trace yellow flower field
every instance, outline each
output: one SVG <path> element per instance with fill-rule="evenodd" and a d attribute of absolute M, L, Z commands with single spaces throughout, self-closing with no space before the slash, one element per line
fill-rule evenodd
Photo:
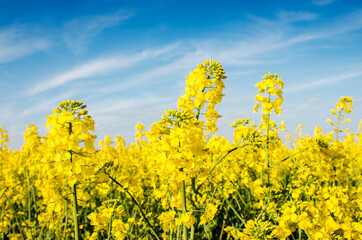
<path fill-rule="evenodd" d="M 36 125 L 28 125 L 24 138 L 25 143 L 19 152 L 7 148 L 8 136 L 6 130 L 0 126 L 0 239 L 156 239 L 160 240 L 239 239 L 362 239 L 362 120 L 359 128 L 353 132 L 343 126 L 349 121 L 348 115 L 353 109 L 353 99 L 342 96 L 330 112 L 328 121 L 334 128 L 334 132 L 324 132 L 320 127 L 316 127 L 313 136 L 303 135 L 301 125 L 297 137 L 286 136 L 291 143 L 282 143 L 279 132 L 285 130 L 284 121 L 277 119 L 282 110 L 284 82 L 275 74 L 266 74 L 256 86 L 254 111 L 261 112 L 262 122 L 254 122 L 248 118 L 235 120 L 233 124 L 234 134 L 232 143 L 216 133 L 219 114 L 215 107 L 222 99 L 226 76 L 221 64 L 210 59 L 198 66 L 186 79 L 185 94 L 180 97 L 175 108 L 166 110 L 164 115 L 147 130 L 141 122 L 136 125 L 135 142 L 127 145 L 121 136 L 108 136 L 99 142 L 99 149 L 95 148 L 96 133 L 93 120 L 84 102 L 67 100 L 60 103 L 47 118 L 48 131 L 45 136 L 39 136 Z"/>

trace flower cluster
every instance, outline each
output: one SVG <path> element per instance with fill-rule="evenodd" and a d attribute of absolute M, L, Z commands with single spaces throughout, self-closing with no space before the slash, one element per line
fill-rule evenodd
<path fill-rule="evenodd" d="M 353 99 L 350 97 L 344 96 L 346 97 L 341 97 L 338 102 L 335 106 L 336 108 L 330 110 L 331 114 L 335 115 L 335 117 L 337 121 L 337 123 L 333 123 L 332 120 L 328 119 L 327 118 L 327 122 L 334 126 L 334 130 L 336 133 L 336 140 L 338 140 L 338 136 L 340 132 L 347 132 L 351 129 L 344 129 L 346 130 L 340 129 L 341 121 L 345 115 L 345 113 L 351 113 L 353 108 Z M 350 121 L 350 119 L 346 119 L 341 123 L 344 124 Z"/>
<path fill-rule="evenodd" d="M 206 60 L 203 64 L 199 64 L 197 68 L 186 78 L 186 83 L 185 94 L 179 98 L 178 103 L 178 109 L 182 109 L 186 110 L 190 112 L 194 112 L 196 118 L 199 119 L 200 114 L 202 109 L 207 105 L 206 110 L 204 116 L 207 121 L 206 126 L 206 131 L 213 133 L 217 130 L 216 122 L 220 116 L 215 108 L 215 105 L 221 102 L 223 94 L 223 88 L 225 87 L 223 79 L 226 79 L 225 73 L 220 63 L 213 60 Z"/>
<path fill-rule="evenodd" d="M 301 124 L 297 130 L 296 137 L 288 136 L 290 143 L 284 144 L 279 135 L 279 130 L 285 130 L 284 121 L 278 128 L 273 119 L 273 112 L 279 115 L 281 111 L 283 82 L 276 74 L 266 74 L 261 82 L 256 85 L 258 92 L 254 109 L 262 108 L 262 119 L 259 125 L 247 117 L 235 121 L 231 125 L 234 129 L 233 142 L 215 133 L 219 116 L 214 106 L 222 100 L 225 74 L 220 63 L 210 60 L 199 65 L 186 79 L 185 94 L 179 98 L 176 108 L 167 110 L 160 120 L 152 124 L 149 129 L 140 122 L 136 124 L 135 142 L 127 144 L 122 137 L 106 135 L 97 148 L 93 145 L 96 139 L 94 122 L 81 101 L 62 101 L 47 118 L 48 133 L 41 137 L 35 125 L 28 125 L 24 134 L 24 144 L 19 152 L 7 148 L 8 132 L 0 126 L 0 239 L 156 239 L 160 240 L 247 239 L 362 239 L 362 120 L 358 130 L 354 132 L 343 130 L 339 127 L 351 120 L 343 118 L 353 109 L 352 98 L 343 96 L 331 112 L 336 117 L 337 123 L 327 120 L 336 128 L 335 132 L 325 133 L 321 127 L 316 127 L 313 136 L 303 134 Z"/>

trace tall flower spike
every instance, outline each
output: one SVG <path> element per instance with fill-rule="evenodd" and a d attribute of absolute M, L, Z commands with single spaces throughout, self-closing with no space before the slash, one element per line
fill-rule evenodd
<path fill-rule="evenodd" d="M 184 110 L 194 113 L 196 118 L 199 119 L 202 109 L 206 108 L 205 116 L 206 122 L 206 130 L 211 133 L 217 131 L 216 122 L 220 116 L 215 109 L 215 105 L 221 102 L 223 94 L 223 88 L 225 87 L 223 79 L 226 79 L 225 73 L 221 64 L 213 60 L 206 60 L 202 64 L 198 64 L 198 68 L 195 69 L 186 79 L 186 83 L 185 94 L 179 98 L 178 103 L 178 108 Z"/>
<path fill-rule="evenodd" d="M 8 142 L 8 132 L 3 128 L 5 127 L 0 127 L 0 144 L 2 145 Z"/>
<path fill-rule="evenodd" d="M 343 124 L 344 124 L 350 121 L 350 119 L 346 119 L 341 123 L 342 118 L 343 120 L 344 114 L 345 113 L 351 113 L 353 108 L 353 100 L 351 97 L 345 96 L 343 97 L 341 97 L 335 106 L 335 109 L 332 109 L 330 110 L 331 114 L 335 115 L 337 121 L 335 124 L 331 119 L 327 119 L 327 122 L 333 126 L 334 126 L 334 130 L 336 133 L 336 141 L 338 141 L 338 136 L 340 132 L 347 132 L 350 130 L 348 129 L 344 129 L 346 130 L 340 129 L 342 123 Z"/>
<path fill-rule="evenodd" d="M 261 105 L 262 107 L 262 112 L 268 114 L 272 112 L 274 109 L 274 112 L 278 115 L 280 115 L 281 111 L 281 107 L 280 107 L 284 99 L 282 96 L 282 91 L 284 84 L 284 82 L 279 78 L 277 74 L 273 74 L 269 73 L 270 74 L 266 74 L 263 78 L 264 80 L 256 84 L 255 87 L 259 88 L 259 91 L 255 98 L 256 102 L 255 107 L 254 105 L 254 110 L 256 113 Z M 267 92 L 269 96 L 262 96 L 261 93 L 264 93 Z M 272 100 L 272 96 L 276 96 L 274 100 Z"/>

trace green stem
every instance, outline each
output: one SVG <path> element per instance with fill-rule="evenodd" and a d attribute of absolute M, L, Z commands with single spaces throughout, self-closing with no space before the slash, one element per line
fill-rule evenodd
<path fill-rule="evenodd" d="M 222 156 L 218 159 L 209 171 L 209 176 L 212 173 L 217 166 L 225 157 L 231 153 L 236 150 L 244 147 L 248 145 L 249 144 L 246 144 L 241 146 L 235 147 L 229 150 Z M 196 193 L 198 193 L 199 189 L 203 186 L 203 183 L 199 185 L 196 189 Z"/>
<path fill-rule="evenodd" d="M 212 234 L 210 222 L 209 220 L 207 223 L 208 238 L 208 240 L 211 240 L 212 238 Z"/>
<path fill-rule="evenodd" d="M 227 175 L 225 177 L 232 183 L 235 188 L 243 189 L 242 188 L 242 186 L 236 182 L 235 184 Z M 243 198 L 239 192 L 240 191 L 236 191 L 237 194 L 240 199 L 246 208 L 248 208 L 247 204 L 246 203 L 243 199 Z M 239 206 L 240 206 L 239 202 L 238 201 Z M 241 210 L 241 207 L 239 207 L 240 208 Z"/>
<path fill-rule="evenodd" d="M 112 220 L 113 212 L 112 212 L 109 224 L 108 229 L 108 235 L 107 240 L 109 240 L 111 236 L 112 224 Z"/>
<path fill-rule="evenodd" d="M 193 177 L 191 179 L 191 186 L 193 194 L 195 194 L 196 196 L 197 197 L 196 192 L 197 194 L 196 183 L 196 179 L 197 178 Z M 197 198 L 196 199 L 197 202 Z"/>
<path fill-rule="evenodd" d="M 80 239 L 79 234 L 79 229 L 78 212 L 77 194 L 76 189 L 76 184 L 74 184 L 72 188 L 73 202 L 73 210 L 74 224 L 74 228 L 75 240 L 79 240 Z"/>
<path fill-rule="evenodd" d="M 246 223 L 244 219 L 233 206 L 231 203 L 226 197 L 222 191 L 221 189 L 221 191 L 220 190 L 216 185 L 217 190 L 218 189 L 221 193 L 223 197 L 228 204 L 231 209 L 232 209 L 235 214 L 245 226 Z"/>
<path fill-rule="evenodd" d="M 193 224 L 191 227 L 191 229 L 190 240 L 194 240 L 195 232 L 195 228 Z"/>
<path fill-rule="evenodd" d="M 26 172 L 27 170 L 27 177 L 29 189 L 27 190 L 29 190 L 28 201 L 28 219 L 30 225 L 31 223 L 31 204 L 32 206 L 31 190 L 32 186 L 31 186 L 29 174 L 29 170 L 27 168 Z M 28 156 L 29 158 L 29 153 Z"/>
<path fill-rule="evenodd" d="M 199 118 L 201 111 L 200 113 L 201 109 L 202 108 L 197 108 L 196 119 L 199 120 Z M 205 89 L 205 86 L 201 92 L 204 93 L 206 88 Z"/>
<path fill-rule="evenodd" d="M 267 208 L 269 203 L 269 198 L 268 201 L 265 205 L 265 202 L 262 210 L 258 216 L 256 220 L 259 220 L 260 218 L 263 214 Z"/>
<path fill-rule="evenodd" d="M 296 240 L 293 234 L 293 233 L 289 236 L 291 236 L 292 240 Z"/>
<path fill-rule="evenodd" d="M 170 230 L 169 239 L 172 240 L 173 238 L 173 229 Z"/>
<path fill-rule="evenodd" d="M 185 181 L 183 181 L 183 184 L 181 190 L 182 205 L 182 209 L 183 213 L 186 213 L 187 211 L 186 198 Z M 187 224 L 183 224 L 183 238 L 184 240 L 188 240 L 188 229 L 186 225 Z"/>
<path fill-rule="evenodd" d="M 340 120 L 342 116 L 342 112 L 339 112 L 338 120 L 337 127 L 336 137 L 336 141 L 338 141 L 338 138 L 340 126 Z"/>
<path fill-rule="evenodd" d="M 177 226 L 176 240 L 180 240 L 182 238 L 180 237 L 181 233 L 180 226 Z"/>
<path fill-rule="evenodd" d="M 224 232 L 225 222 L 227 219 L 228 212 L 227 211 L 223 217 L 223 221 L 221 231 L 219 236 L 219 240 L 222 240 L 223 232 Z"/>
<path fill-rule="evenodd" d="M 79 230 L 78 210 L 77 195 L 76 186 L 76 182 L 72 187 L 73 206 L 74 230 L 74 234 L 75 240 L 79 240 L 80 239 Z M 69 133 L 68 131 L 69 137 L 72 133 L 72 123 L 70 122 L 68 122 L 69 126 Z M 73 151 L 69 150 L 68 152 L 70 153 L 70 161 L 72 164 L 73 158 L 72 160 Z"/>
<path fill-rule="evenodd" d="M 247 145 L 242 145 L 244 146 L 235 147 L 229 150 L 222 156 L 218 159 L 209 171 L 209 175 L 210 175 L 219 163 L 228 155 L 232 152 L 242 147 L 246 146 Z"/>
<path fill-rule="evenodd" d="M 63 234 L 63 238 L 66 239 L 66 234 L 68 219 L 68 201 L 66 198 L 65 205 L 65 222 Z"/>
<path fill-rule="evenodd" d="M 110 173 L 104 172 L 112 181 L 123 189 L 128 195 L 136 206 L 138 207 L 143 218 L 146 222 L 152 233 L 157 240 L 161 240 L 160 239 L 157 235 L 154 229 L 154 228 L 147 218 L 144 212 L 143 211 L 141 206 L 131 193 L 129 192 L 127 188 L 126 188 L 109 174 Z"/>
<path fill-rule="evenodd" d="M 271 167 L 273 167 L 280 164 L 285 161 L 295 156 L 296 155 L 309 149 L 310 148 L 306 148 L 301 150 L 300 151 L 293 154 L 285 158 L 279 162 L 275 164 L 271 165 Z"/>
<path fill-rule="evenodd" d="M 265 164 L 266 170 L 266 184 L 268 185 L 270 184 L 269 173 L 269 141 L 270 135 L 269 137 L 270 127 L 270 113 L 268 113 L 267 118 L 267 128 L 266 132 L 267 136 L 266 145 L 266 160 Z M 268 100 L 270 104 L 270 93 L 268 93 Z"/>
<path fill-rule="evenodd" d="M 305 232 L 308 237 L 308 238 L 313 240 L 313 237 L 309 234 L 307 230 L 305 230 Z"/>
<path fill-rule="evenodd" d="M 298 228 L 298 239 L 301 240 L 302 238 L 302 229 L 300 228 Z"/>

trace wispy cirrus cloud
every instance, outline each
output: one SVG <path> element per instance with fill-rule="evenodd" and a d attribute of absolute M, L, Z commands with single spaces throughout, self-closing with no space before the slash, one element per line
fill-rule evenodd
<path fill-rule="evenodd" d="M 31 54 L 35 52 L 44 50 L 50 46 L 50 42 L 44 38 L 36 36 L 30 33 L 26 26 L 20 27 L 14 26 L 16 27 L 9 27 L 4 29 L 0 29 L 0 64 L 10 62 L 21 58 L 27 55 Z"/>
<path fill-rule="evenodd" d="M 45 115 L 47 111 L 49 115 L 50 114 L 50 110 L 57 106 L 59 102 L 64 101 L 62 100 L 70 99 L 75 95 L 75 91 L 73 90 L 68 90 L 68 91 L 58 94 L 51 96 L 46 97 L 46 101 L 42 98 L 32 101 L 35 103 L 30 106 L 20 113 L 16 113 L 17 116 L 22 117 L 27 117 L 33 115 Z"/>
<path fill-rule="evenodd" d="M 356 9 L 356 10 L 346 15 L 339 18 L 337 22 L 327 29 L 326 30 L 332 34 L 338 34 L 351 32 L 362 29 L 362 9 Z"/>
<path fill-rule="evenodd" d="M 287 30 L 281 31 L 273 31 L 273 28 L 278 29 L 278 25 L 273 26 L 270 32 L 263 32 L 258 35 L 252 35 L 242 40 L 229 42 L 220 39 L 202 40 L 195 40 L 185 41 L 180 44 L 174 44 L 152 50 L 147 50 L 128 56 L 120 55 L 95 59 L 91 60 L 79 65 L 68 71 L 57 74 L 53 77 L 47 80 L 36 83 L 34 87 L 29 90 L 28 94 L 32 95 L 47 91 L 73 81 L 86 78 L 99 76 L 103 74 L 110 74 L 115 70 L 131 66 L 148 59 L 152 59 L 163 54 L 171 60 L 164 63 L 159 62 L 151 71 L 146 69 L 141 73 L 131 76 L 134 81 L 127 83 L 123 83 L 119 88 L 112 83 L 112 87 L 105 92 L 114 92 L 118 89 L 124 90 L 125 88 L 134 86 L 158 77 L 165 76 L 170 72 L 180 71 L 184 71 L 194 65 L 202 59 L 214 58 L 228 65 L 235 66 L 250 66 L 264 64 L 266 61 L 271 62 L 264 55 L 299 44 L 311 41 L 325 38 L 354 31 L 362 28 L 362 19 L 361 10 L 356 11 L 338 19 L 331 26 L 325 27 L 320 27 L 318 31 L 309 29 L 301 33 L 292 34 Z M 353 23 L 344 27 L 342 23 L 347 21 Z M 259 29 L 264 29 L 264 23 L 260 22 Z M 170 55 L 165 54 L 172 52 L 172 58 L 176 54 L 176 58 L 171 59 Z M 307 17 L 299 17 L 299 19 L 307 19 Z M 274 57 L 272 61 L 278 61 Z M 99 92 L 101 89 L 95 91 Z"/>
<path fill-rule="evenodd" d="M 315 5 L 319 6 L 323 6 L 328 5 L 335 1 L 336 0 L 314 0 L 311 2 Z"/>
<path fill-rule="evenodd" d="M 146 50 L 137 54 L 130 56 L 121 55 L 109 57 L 101 58 L 94 60 L 89 61 L 78 66 L 77 66 L 70 70 L 56 75 L 51 79 L 39 82 L 33 87 L 28 91 L 28 95 L 33 95 L 41 93 L 63 85 L 76 80 L 83 79 L 89 77 L 94 77 L 103 74 L 112 72 L 113 70 L 125 68 L 136 64 L 142 61 L 150 58 L 154 58 L 161 55 L 171 51 L 176 48 L 177 44 L 172 44 L 164 47 L 152 50 Z"/>
<path fill-rule="evenodd" d="M 225 28 L 216 33 L 205 34 L 205 38 L 196 38 L 188 34 L 175 45 L 167 37 L 161 41 L 152 42 L 152 38 L 146 39 L 148 48 L 135 51 L 129 49 L 132 54 L 93 55 L 103 50 L 98 49 L 90 55 L 83 54 L 80 59 L 86 59 L 69 68 L 41 74 L 48 76 L 33 84 L 30 80 L 24 84 L 30 86 L 25 97 L 23 93 L 14 107 L 1 108 L 0 120 L 10 126 L 13 122 L 12 118 L 35 119 L 35 115 L 43 116 L 54 107 L 59 100 L 76 98 L 85 101 L 89 107 L 90 114 L 95 117 L 97 124 L 97 135 L 120 132 L 127 135 L 134 123 L 141 119 L 151 122 L 158 119 L 163 109 L 174 107 L 178 97 L 184 90 L 184 76 L 194 69 L 202 60 L 212 58 L 222 63 L 228 76 L 225 92 L 226 97 L 222 107 L 225 123 L 243 114 L 251 114 L 246 105 L 254 101 L 253 85 L 267 71 L 277 71 L 282 77 L 288 75 L 286 94 L 306 96 L 308 107 L 323 98 L 313 96 L 310 90 L 316 89 L 328 92 L 329 83 L 335 87 L 340 84 L 354 85 L 362 75 L 360 66 L 350 67 L 349 57 L 338 59 L 336 52 L 336 61 L 340 70 L 337 74 L 317 76 L 310 72 L 327 72 L 331 66 L 319 59 L 327 51 L 319 51 L 322 43 L 338 48 L 343 48 L 340 39 L 347 38 L 357 41 L 360 35 L 354 33 L 362 29 L 362 11 L 357 9 L 349 13 L 344 12 L 333 16 L 321 12 L 324 19 L 320 18 L 315 6 L 307 11 L 281 11 L 275 8 L 275 16 L 267 18 L 258 13 L 254 14 L 264 17 L 255 18 L 240 25 L 232 23 L 233 28 L 229 31 Z M 57 28 L 51 33 L 58 39 L 51 39 L 62 43 L 66 41 L 70 49 L 77 53 L 82 53 L 105 29 L 119 33 L 117 26 L 132 16 L 125 12 L 115 14 L 77 18 L 66 23 L 61 29 Z M 309 78 L 305 80 L 292 71 L 302 69 Z M 23 100 L 29 101 L 26 109 L 19 104 Z M 139 48 L 130 41 L 130 48 Z M 107 51 L 112 50 L 111 39 Z M 6 46 L 17 45 L 16 40 Z M 39 50 L 35 48 L 26 55 Z M 150 120 L 144 116 L 148 111 Z M 20 39 L 19 44 L 29 38 Z M 323 57 L 333 55 L 332 51 Z M 295 94 L 298 90 L 303 94 Z M 19 88 L 20 93 L 25 88 Z M 298 102 L 294 106 L 301 106 Z M 140 37 L 145 36 L 140 32 Z M 357 53 L 358 47 L 354 47 Z"/>
<path fill-rule="evenodd" d="M 125 110 L 135 109 L 146 106 L 151 106 L 157 104 L 168 102 L 170 102 L 171 98 L 169 97 L 162 97 L 155 95 L 146 95 L 144 96 L 140 96 L 128 98 L 118 98 L 106 99 L 106 100 L 92 106 L 92 112 L 96 114 L 101 114 L 113 112 L 118 112 Z"/>
<path fill-rule="evenodd" d="M 290 92 L 303 90 L 312 88 L 319 87 L 339 82 L 354 79 L 352 78 L 361 77 L 362 75 L 362 71 L 356 71 L 352 72 L 347 72 L 343 74 L 335 76 L 336 75 L 330 76 L 301 84 L 293 87 L 287 87 L 285 88 L 285 92 Z"/>
<path fill-rule="evenodd" d="M 316 20 L 317 19 L 319 15 L 311 12 L 305 11 L 297 11 L 299 12 L 293 11 L 278 11 L 276 15 L 281 21 L 286 22 L 306 21 L 308 21 Z"/>
<path fill-rule="evenodd" d="M 94 16 L 87 16 L 75 19 L 69 21 L 64 24 L 64 29 L 63 40 L 72 51 L 77 54 L 83 53 L 96 36 L 101 33 L 104 29 L 121 24 L 125 20 L 133 16 L 134 14 L 132 11 L 120 10 L 113 14 Z"/>
<path fill-rule="evenodd" d="M 313 40 L 323 39 L 342 34 L 347 34 L 351 32 L 361 30 L 362 28 L 362 9 L 357 9 L 347 14 L 341 15 L 332 20 L 326 25 L 322 25 L 322 24 L 305 27 L 302 32 L 294 33 L 290 30 L 297 30 L 292 26 L 293 21 L 285 22 L 280 17 L 277 21 L 253 16 L 249 16 L 256 21 L 256 25 L 252 30 L 255 32 L 261 32 L 263 35 L 268 34 L 272 37 L 270 41 L 279 41 L 279 46 L 285 46 L 297 43 L 305 42 Z M 315 17 L 310 13 L 312 15 L 306 14 L 298 17 L 296 13 L 293 20 L 300 19 L 311 20 Z M 269 48 L 273 48 L 274 44 L 265 44 L 270 45 Z M 287 15 L 292 12 L 283 12 Z M 276 15 L 281 14 L 280 10 Z M 259 41 L 260 42 L 265 38 L 261 38 Z M 259 47 L 255 49 L 258 51 Z M 289 18 L 286 15 L 285 18 Z M 315 16 L 317 19 L 318 15 Z"/>
<path fill-rule="evenodd" d="M 360 29 L 362 26 L 359 22 L 361 18 L 355 11 L 334 21 L 331 26 L 323 27 L 319 27 L 318 31 L 308 29 L 303 32 L 294 32 L 287 29 L 280 31 L 273 31 L 281 26 L 276 24 L 268 33 L 261 32 L 266 27 L 262 21 L 258 27 L 261 31 L 255 30 L 258 34 L 251 35 L 241 40 L 235 40 L 230 42 L 223 39 L 199 40 L 187 40 L 180 43 L 173 53 L 171 58 L 168 54 L 163 55 L 168 61 L 152 61 L 153 66 L 150 70 L 146 68 L 141 72 L 129 75 L 125 78 L 133 80 L 131 81 L 111 81 L 107 83 L 102 83 L 102 86 L 93 86 L 86 88 L 79 89 L 79 91 L 96 93 L 100 95 L 124 91 L 138 86 L 142 86 L 146 85 L 150 86 L 156 82 L 164 81 L 163 84 L 168 84 L 170 77 L 177 75 L 183 75 L 188 72 L 202 60 L 212 58 L 222 62 L 225 66 L 236 67 L 262 66 L 264 64 L 276 64 L 281 62 L 283 57 L 281 52 L 299 45 L 318 40 L 326 39 Z M 322 80 L 316 82 L 308 83 L 300 87 L 301 89 L 316 86 L 321 86 L 330 82 Z M 334 81 L 338 81 L 355 76 L 347 73 L 343 76 Z M 355 24 L 343 27 L 342 24 L 347 19 Z M 341 26 L 335 31 L 331 31 L 336 26 Z M 272 54 L 278 51 L 279 58 Z M 113 65 L 109 63 L 109 68 Z M 287 57 L 289 53 L 285 53 Z M 290 88 L 291 92 L 294 89 Z"/>

